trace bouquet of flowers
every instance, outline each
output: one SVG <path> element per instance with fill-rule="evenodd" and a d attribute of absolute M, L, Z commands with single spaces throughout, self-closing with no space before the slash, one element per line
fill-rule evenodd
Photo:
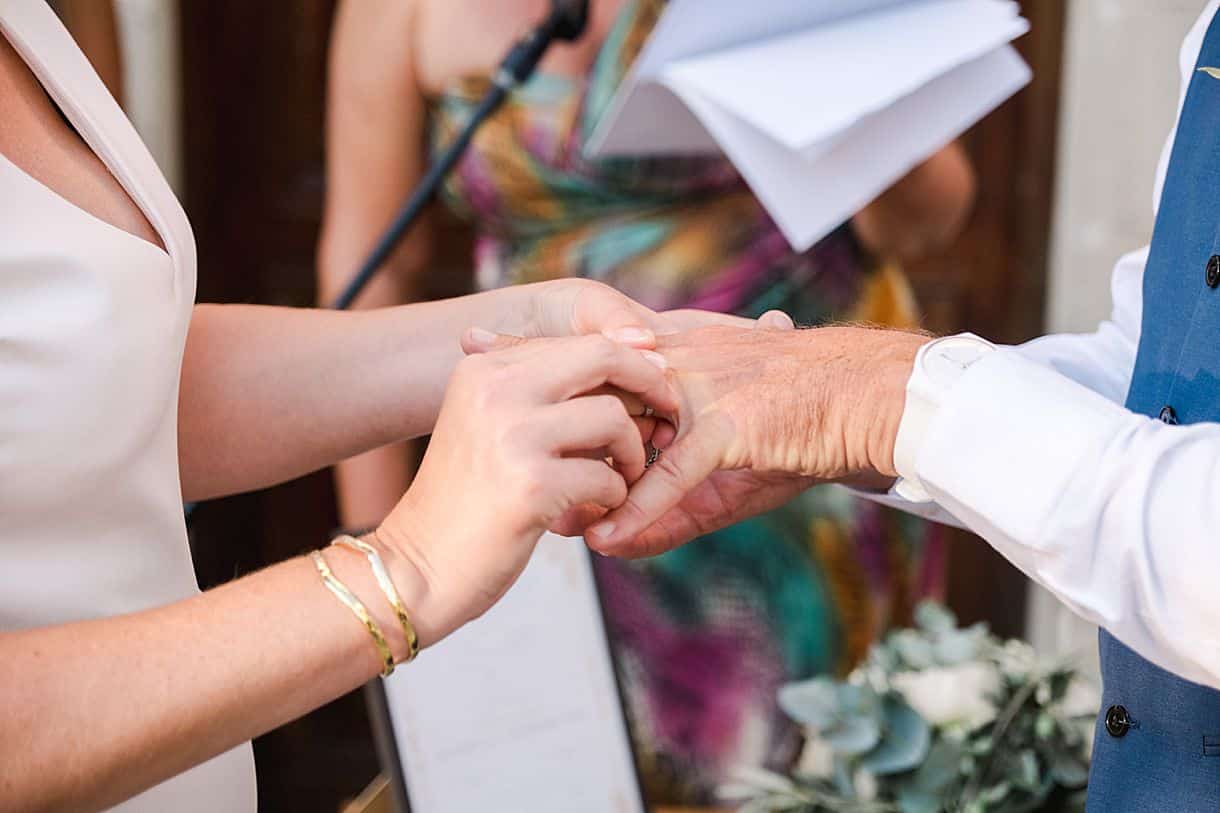
<path fill-rule="evenodd" d="M 778 697 L 783 711 L 806 730 L 806 745 L 790 776 L 759 770 L 741 771 L 733 784 L 720 789 L 724 799 L 741 803 L 743 813 L 1014 813 L 1052 808 L 1082 810 L 1093 724 L 1099 703 L 1097 692 L 1065 664 L 1040 662 L 1029 645 L 1018 640 L 1004 642 L 991 635 L 983 624 L 960 629 L 950 611 L 930 602 L 916 608 L 916 628 L 894 632 L 872 648 L 864 663 L 843 682 L 824 678 L 784 686 Z"/>

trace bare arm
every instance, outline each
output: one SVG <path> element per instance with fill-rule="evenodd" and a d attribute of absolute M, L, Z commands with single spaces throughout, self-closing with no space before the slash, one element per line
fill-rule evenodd
<path fill-rule="evenodd" d="M 973 169 L 961 145 L 954 142 L 914 169 L 855 216 L 852 221 L 856 233 L 867 248 L 877 255 L 902 261 L 918 259 L 949 244 L 961 231 L 975 200 L 976 184 Z"/>
<path fill-rule="evenodd" d="M 652 330 L 669 329 L 669 321 L 601 283 L 576 279 L 513 287 L 449 300 L 352 313 L 255 306 L 197 305 L 186 343 L 179 402 L 179 456 L 184 497 L 195 500 L 264 487 L 313 471 L 360 452 L 431 432 L 450 376 L 461 356 L 460 339 L 466 328 L 475 327 L 528 337 L 557 337 L 604 333 L 623 343 L 647 349 L 656 341 Z"/>
<path fill-rule="evenodd" d="M 104 809 L 355 688 L 378 673 L 379 663 L 366 631 L 326 592 L 310 561 L 298 558 L 186 601 L 134 615 L 0 635 L 0 812 L 87 811 Z M 365 567 L 350 556 L 327 553 L 337 575 L 364 599 L 371 611 L 380 612 L 377 589 Z M 379 618 L 387 635 L 394 632 L 392 617 Z M 400 573 L 395 578 L 405 594 L 410 580 Z M 410 592 L 403 600 L 414 603 L 418 596 Z M 395 652 L 404 652 L 399 632 Z"/>
<path fill-rule="evenodd" d="M 0 812 L 99 811 L 350 690 L 379 672 L 381 664 L 367 630 L 326 589 L 309 559 L 295 559 L 188 600 L 127 616 L 0 634 Z M 424 646 L 432 645 L 487 610 L 519 577 L 542 530 L 577 505 L 611 507 L 625 499 L 627 484 L 642 475 L 645 463 L 640 431 L 618 397 L 580 394 L 608 387 L 631 393 L 660 413 L 677 409 L 677 400 L 654 356 L 592 336 L 550 340 L 541 353 L 534 347 L 469 359 L 456 366 L 428 455 L 411 489 L 368 543 L 378 546 Z M 400 662 L 407 651 L 405 637 L 362 556 L 333 547 L 325 554 L 333 571 L 374 616 Z M 614 468 L 595 458 L 605 453 L 614 458 Z"/>
<path fill-rule="evenodd" d="M 534 289 L 519 288 L 445 301 L 352 313 L 241 305 L 200 305 L 195 308 L 186 345 L 179 403 L 179 458 L 184 497 L 191 501 L 266 487 L 311 472 L 363 451 L 425 434 L 432 429 L 451 371 L 461 357 L 460 337 L 464 329 L 477 325 L 519 333 L 530 316 Z"/>
<path fill-rule="evenodd" d="M 327 111 L 327 191 L 319 251 L 318 288 L 321 303 L 333 301 L 373 245 L 424 170 L 424 102 L 415 82 L 412 44 L 412 0 L 348 0 L 339 5 L 331 46 Z M 405 443 L 374 450 L 338 465 L 336 472 L 341 520 L 349 527 L 371 526 L 387 513 L 411 479 L 411 454 Z M 416 300 L 419 281 L 430 253 L 430 229 L 425 215 L 355 305 L 361 308 L 392 306 Z"/>

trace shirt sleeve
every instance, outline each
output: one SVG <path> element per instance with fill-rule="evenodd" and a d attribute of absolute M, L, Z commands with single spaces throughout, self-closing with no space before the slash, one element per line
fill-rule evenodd
<path fill-rule="evenodd" d="M 1171 427 L 1123 408 L 1131 380 L 1142 320 L 1142 283 L 1148 248 L 1121 258 L 1112 277 L 1112 317 L 1091 334 L 1049 336 L 1018 347 L 1002 348 L 974 363 L 945 393 L 916 447 L 915 472 L 934 503 L 910 504 L 896 495 L 863 495 L 921 515 L 950 520 L 974 531 L 1080 615 L 1100 625 L 1150 661 L 1189 680 L 1220 689 L 1220 593 L 1213 585 L 1220 563 L 1220 423 Z M 1183 81 L 1179 109 L 1205 32 L 1220 3 L 1210 0 L 1182 45 L 1179 61 Z M 1159 200 L 1172 147 L 1172 136 L 1163 149 L 1154 195 Z"/>
<path fill-rule="evenodd" d="M 1103 323 L 1092 334 L 1060 334 L 1043 337 L 1021 346 L 1001 348 L 1001 352 L 1011 353 L 1050 370 L 1116 404 L 1124 401 L 1130 384 L 1138 342 L 1142 312 L 1142 278 L 1149 250 L 1145 248 L 1123 257 L 1116 266 L 1112 279 L 1113 309 L 1111 319 Z M 914 502 L 903 497 L 892 489 L 887 492 L 855 491 L 860 497 L 943 524 L 971 529 L 945 505 L 934 502 Z M 926 445 L 926 435 L 915 441 L 921 451 Z M 943 395 L 946 400 L 954 397 L 951 391 Z"/>
<path fill-rule="evenodd" d="M 1220 688 L 1220 593 L 1213 584 L 1220 562 L 1220 424 L 1174 427 L 1131 413 L 1103 395 L 1009 348 L 982 359 L 962 377 L 933 420 L 917 459 L 918 474 L 937 504 L 984 538 L 1012 562 L 1082 616 L 1102 626 L 1149 660 L 1190 680 Z"/>

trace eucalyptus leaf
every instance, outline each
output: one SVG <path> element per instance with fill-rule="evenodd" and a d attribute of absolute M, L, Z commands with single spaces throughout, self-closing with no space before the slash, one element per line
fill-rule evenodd
<path fill-rule="evenodd" d="M 1056 728 L 1056 723 L 1054 717 L 1050 713 L 1042 712 L 1037 715 L 1034 728 L 1035 736 L 1040 740 L 1045 740 L 1049 739 L 1054 735 Z"/>
<path fill-rule="evenodd" d="M 1088 782 L 1088 767 L 1081 759 L 1069 754 L 1057 754 L 1051 762 L 1051 773 L 1056 783 L 1067 788 L 1077 788 L 1082 787 Z"/>
<path fill-rule="evenodd" d="M 963 630 L 949 630 L 938 636 L 933 644 L 933 655 L 938 663 L 951 666 L 967 662 L 978 658 L 986 633 L 985 629 L 977 625 Z"/>
<path fill-rule="evenodd" d="M 918 790 L 931 794 L 940 795 L 959 778 L 959 766 L 962 759 L 962 750 L 960 745 L 944 740 L 937 740 L 932 745 L 926 758 L 914 775 L 914 784 Z"/>
<path fill-rule="evenodd" d="M 801 810 L 804 805 L 794 805 L 785 800 L 766 798 L 757 798 L 748 802 L 739 808 L 738 813 L 785 813 L 789 811 Z"/>
<path fill-rule="evenodd" d="M 1003 801 L 1010 793 L 1012 789 L 1011 785 L 1005 781 L 984 790 L 980 795 L 979 799 L 988 806 L 995 805 Z"/>
<path fill-rule="evenodd" d="M 748 766 L 743 766 L 733 771 L 732 778 L 734 784 L 742 784 L 752 786 L 761 791 L 782 794 L 791 794 L 797 791 L 797 785 L 790 779 L 777 773 L 760 768 Z"/>
<path fill-rule="evenodd" d="M 731 782 L 717 786 L 716 793 L 716 797 L 724 801 L 734 802 L 745 801 L 756 797 L 760 794 L 760 789 L 754 785 L 743 782 Z"/>
<path fill-rule="evenodd" d="M 931 731 L 926 721 L 908 705 L 895 697 L 886 698 L 883 708 L 885 734 L 880 744 L 861 758 L 860 765 L 878 776 L 883 776 L 912 770 L 925 760 L 929 752 L 931 741 Z"/>
<path fill-rule="evenodd" d="M 1019 752 L 1016 763 L 1016 769 L 1014 780 L 1016 785 L 1025 790 L 1034 790 L 1039 786 L 1040 780 L 1039 764 L 1035 753 L 1031 750 L 1026 749 Z"/>
<path fill-rule="evenodd" d="M 914 611 L 914 619 L 917 627 L 929 633 L 936 634 L 954 630 L 957 626 L 957 620 L 953 613 L 941 604 L 932 601 L 926 600 L 919 603 Z"/>
<path fill-rule="evenodd" d="M 890 639 L 890 644 L 905 663 L 912 669 L 924 669 L 937 664 L 932 643 L 919 634 L 909 630 L 903 630 L 893 634 Z"/>
<path fill-rule="evenodd" d="M 896 798 L 901 813 L 939 813 L 942 809 L 942 802 L 939 795 L 925 792 L 915 788 L 902 787 L 897 791 Z"/>
<path fill-rule="evenodd" d="M 869 715 L 861 715 L 842 719 L 837 724 L 823 732 L 822 736 L 836 754 L 854 756 L 864 754 L 875 748 L 881 740 L 881 723 L 876 717 Z"/>
<path fill-rule="evenodd" d="M 839 717 L 839 692 L 833 680 L 823 677 L 807 681 L 785 685 L 778 692 L 778 704 L 787 716 L 796 722 L 820 732 L 835 724 Z"/>
<path fill-rule="evenodd" d="M 855 788 L 851 769 L 851 766 L 847 760 L 841 759 L 835 759 L 834 771 L 832 780 L 837 793 L 844 798 L 854 798 Z"/>

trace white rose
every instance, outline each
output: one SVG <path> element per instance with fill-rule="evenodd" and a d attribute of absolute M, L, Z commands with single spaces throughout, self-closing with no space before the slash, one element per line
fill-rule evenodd
<path fill-rule="evenodd" d="M 993 664 L 968 662 L 950 667 L 932 667 L 916 672 L 905 672 L 894 675 L 891 682 L 911 707 L 933 726 L 961 724 L 972 730 L 994 719 L 996 712 L 991 697 L 999 691 L 1000 677 Z"/>
<path fill-rule="evenodd" d="M 834 752 L 830 745 L 813 731 L 808 731 L 806 741 L 796 767 L 796 772 L 799 776 L 817 779 L 828 779 L 833 775 L 834 765 Z"/>

